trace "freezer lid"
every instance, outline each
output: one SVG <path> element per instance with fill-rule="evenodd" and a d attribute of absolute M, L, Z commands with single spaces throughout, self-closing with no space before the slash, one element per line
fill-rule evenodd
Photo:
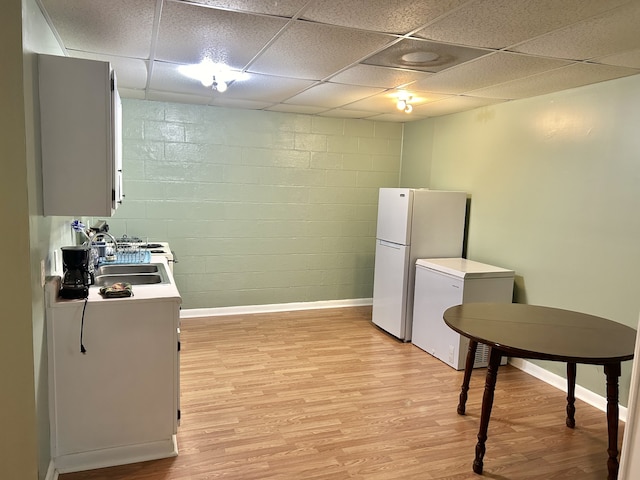
<path fill-rule="evenodd" d="M 437 258 L 435 259 L 418 259 L 416 262 L 416 268 L 422 268 L 462 278 L 514 277 L 514 271 L 491 265 L 486 264 L 463 258 Z"/>

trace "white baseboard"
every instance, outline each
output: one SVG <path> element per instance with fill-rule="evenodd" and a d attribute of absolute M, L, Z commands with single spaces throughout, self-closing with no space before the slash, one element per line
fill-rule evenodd
<path fill-rule="evenodd" d="M 141 444 L 110 448 L 73 454 L 59 456 L 53 459 L 55 479 L 58 474 L 90 470 L 107 467 L 126 464 L 135 463 L 163 458 L 173 457 L 178 455 L 177 439 L 175 433 L 171 439 L 157 441 Z"/>
<path fill-rule="evenodd" d="M 276 312 L 305 310 L 367 306 L 372 305 L 372 298 L 366 298 L 364 299 L 354 299 L 292 303 L 225 307 L 190 309 L 183 309 L 180 313 L 180 319 L 217 316 Z"/>
<path fill-rule="evenodd" d="M 561 390 L 566 394 L 567 388 L 567 382 L 566 378 L 553 373 L 526 360 L 519 358 L 509 358 L 509 364 Z M 576 385 L 575 392 L 576 398 L 581 400 L 590 405 L 606 413 L 607 399 L 579 385 Z M 627 419 L 627 408 L 619 405 L 619 419 L 625 423 Z"/>
<path fill-rule="evenodd" d="M 45 478 L 45 480 L 57 480 L 59 475 L 55 467 L 53 460 L 50 460 L 49 464 Z"/>

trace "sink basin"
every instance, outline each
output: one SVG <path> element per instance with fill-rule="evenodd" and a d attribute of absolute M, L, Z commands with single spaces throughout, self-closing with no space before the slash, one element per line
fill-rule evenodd
<path fill-rule="evenodd" d="M 112 265 L 103 265 L 98 268 L 95 273 L 96 276 L 105 275 L 126 274 L 126 275 L 142 273 L 154 273 L 158 272 L 158 264 L 116 264 Z"/>
<path fill-rule="evenodd" d="M 109 286 L 115 283 L 124 282 L 136 285 L 166 284 L 170 283 L 169 277 L 163 264 L 158 263 L 152 264 L 128 264 L 104 265 L 98 268 L 95 273 L 95 280 L 94 285 L 98 287 Z"/>
<path fill-rule="evenodd" d="M 132 285 L 142 285 L 166 283 L 169 282 L 163 282 L 162 276 L 155 274 L 134 274 L 128 275 L 123 274 L 119 275 L 101 275 L 95 277 L 95 285 L 99 287 L 112 285 L 115 283 L 124 282 L 129 283 Z"/>

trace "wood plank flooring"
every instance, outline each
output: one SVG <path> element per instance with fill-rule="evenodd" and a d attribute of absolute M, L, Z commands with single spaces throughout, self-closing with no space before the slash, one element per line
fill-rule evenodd
<path fill-rule="evenodd" d="M 471 472 L 478 427 L 485 368 L 473 372 L 466 417 L 455 413 L 462 375 L 411 344 L 403 344 L 372 325 L 370 307 L 350 308 L 192 319 L 182 321 L 181 390 L 182 421 L 178 433 L 179 457 L 59 476 L 60 480 L 255 480 L 259 479 L 318 480 L 364 479 L 369 480 L 419 479 L 465 480 L 483 478 Z M 564 393 L 510 366 L 502 366 L 499 373 L 485 459 L 484 478 L 497 480 L 530 479 L 596 480 L 606 478 L 606 414 L 578 400 L 575 431 L 565 427 L 565 397 Z"/>

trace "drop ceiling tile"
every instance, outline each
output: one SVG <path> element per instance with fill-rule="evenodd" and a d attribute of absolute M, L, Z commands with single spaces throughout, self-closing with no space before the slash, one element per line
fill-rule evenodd
<path fill-rule="evenodd" d="M 375 66 L 371 65 L 359 64 L 340 73 L 331 78 L 331 82 L 355 85 L 386 88 L 394 88 L 412 83 L 422 79 L 427 78 L 433 74 L 428 73 L 402 69 Z"/>
<path fill-rule="evenodd" d="M 314 80 L 321 80 L 365 57 L 395 39 L 387 35 L 353 30 L 344 28 L 297 21 L 290 24 L 284 31 L 248 69 L 252 72 Z"/>
<path fill-rule="evenodd" d="M 214 63 L 223 63 L 232 68 L 241 70 L 286 23 L 285 19 L 232 12 L 183 3 L 170 2 L 165 4 L 160 23 L 156 56 L 160 60 L 186 64 L 196 64 L 207 58 Z"/>
<path fill-rule="evenodd" d="M 272 105 L 271 102 L 254 101 L 241 99 L 236 99 L 220 94 L 221 95 L 216 95 L 210 100 L 209 105 L 215 106 L 246 109 L 259 110 L 263 109 Z"/>
<path fill-rule="evenodd" d="M 634 1 L 619 8 L 567 28 L 559 30 L 523 43 L 509 50 L 538 55 L 577 60 L 583 60 L 612 54 L 627 50 L 640 48 L 640 34 L 638 28 L 640 21 L 640 2 Z"/>
<path fill-rule="evenodd" d="M 509 53 L 497 52 L 432 75 L 411 85 L 415 89 L 422 89 L 433 92 L 456 94 L 491 86 L 495 84 L 526 77 L 541 72 L 571 65 L 568 61 L 529 56 Z"/>
<path fill-rule="evenodd" d="M 419 115 L 413 113 L 409 114 L 402 112 L 396 113 L 388 113 L 376 115 L 368 118 L 370 120 L 378 121 L 383 122 L 388 122 L 405 123 L 424 119 L 426 117 Z"/>
<path fill-rule="evenodd" d="M 286 104 L 305 105 L 321 107 L 326 109 L 339 107 L 375 95 L 384 91 L 384 89 L 369 87 L 346 85 L 331 83 L 325 83 L 313 87 L 287 100 Z"/>
<path fill-rule="evenodd" d="M 147 79 L 147 63 L 143 60 L 125 57 L 121 57 L 83 52 L 72 51 L 71 53 L 73 57 L 109 62 L 116 74 L 118 88 L 143 89 L 146 87 Z"/>
<path fill-rule="evenodd" d="M 436 102 L 428 103 L 414 107 L 414 114 L 426 116 L 436 116 L 443 115 L 465 111 L 485 106 L 501 103 L 506 100 L 491 98 L 484 98 L 465 96 L 454 96 Z"/>
<path fill-rule="evenodd" d="M 118 92 L 122 98 L 135 99 L 146 99 L 146 91 L 142 89 L 133 89 L 118 87 Z"/>
<path fill-rule="evenodd" d="M 621 5 L 629 0 L 511 0 L 476 0 L 422 30 L 416 32 L 416 36 L 439 41 L 472 46 L 500 49 L 590 17 Z"/>
<path fill-rule="evenodd" d="M 200 97 L 210 97 L 213 93 L 212 87 L 203 86 L 200 81 L 182 75 L 178 70 L 179 65 L 156 61 L 153 65 L 149 87 L 150 90 L 169 92 L 199 96 Z"/>
<path fill-rule="evenodd" d="M 396 0 L 392 2 L 385 0 L 316 0 L 303 12 L 302 18 L 320 23 L 331 24 L 366 30 L 400 34 L 406 34 L 420 27 L 462 4 L 468 0 Z"/>
<path fill-rule="evenodd" d="M 292 17 L 306 4 L 308 0 L 293 0 L 261 1 L 257 2 L 254 0 L 187 0 L 190 2 L 234 11 L 256 13 L 273 15 L 285 17 Z"/>
<path fill-rule="evenodd" d="M 564 68 L 493 86 L 468 92 L 470 95 L 482 97 L 509 99 L 525 98 L 573 88 L 631 75 L 638 74 L 638 70 L 621 67 L 593 64 L 577 63 Z"/>
<path fill-rule="evenodd" d="M 384 50 L 366 59 L 363 63 L 371 65 L 411 69 L 426 72 L 437 72 L 454 66 L 490 53 L 491 51 L 414 39 L 405 39 L 390 46 Z M 416 62 L 409 56 L 419 54 L 433 55 L 433 61 Z"/>
<path fill-rule="evenodd" d="M 636 49 L 620 53 L 592 59 L 594 62 L 617 66 L 621 66 L 640 69 L 640 49 Z"/>
<path fill-rule="evenodd" d="M 150 54 L 156 0 L 113 0 L 109 1 L 97 0 L 41 0 L 67 49 L 146 59 Z"/>
<path fill-rule="evenodd" d="M 360 119 L 372 117 L 377 114 L 370 111 L 349 110 L 341 108 L 334 109 L 328 110 L 319 114 L 320 116 L 338 118 L 345 118 Z"/>
<path fill-rule="evenodd" d="M 267 110 L 288 113 L 307 114 L 311 115 L 320 113 L 325 111 L 326 109 L 321 107 L 307 106 L 288 104 L 281 103 L 264 109 Z"/>
<path fill-rule="evenodd" d="M 310 87 L 315 82 L 308 80 L 293 79 L 257 74 L 248 74 L 248 78 L 245 80 L 233 82 L 224 95 L 231 98 L 277 103 L 281 102 Z"/>
<path fill-rule="evenodd" d="M 347 109 L 360 110 L 381 113 L 396 113 L 397 109 L 397 102 L 400 91 L 392 90 L 352 103 L 345 107 Z M 439 100 L 447 97 L 447 95 L 434 94 L 426 92 L 415 92 L 411 90 L 408 93 L 412 95 L 411 104 L 415 106 L 423 103 Z"/>

